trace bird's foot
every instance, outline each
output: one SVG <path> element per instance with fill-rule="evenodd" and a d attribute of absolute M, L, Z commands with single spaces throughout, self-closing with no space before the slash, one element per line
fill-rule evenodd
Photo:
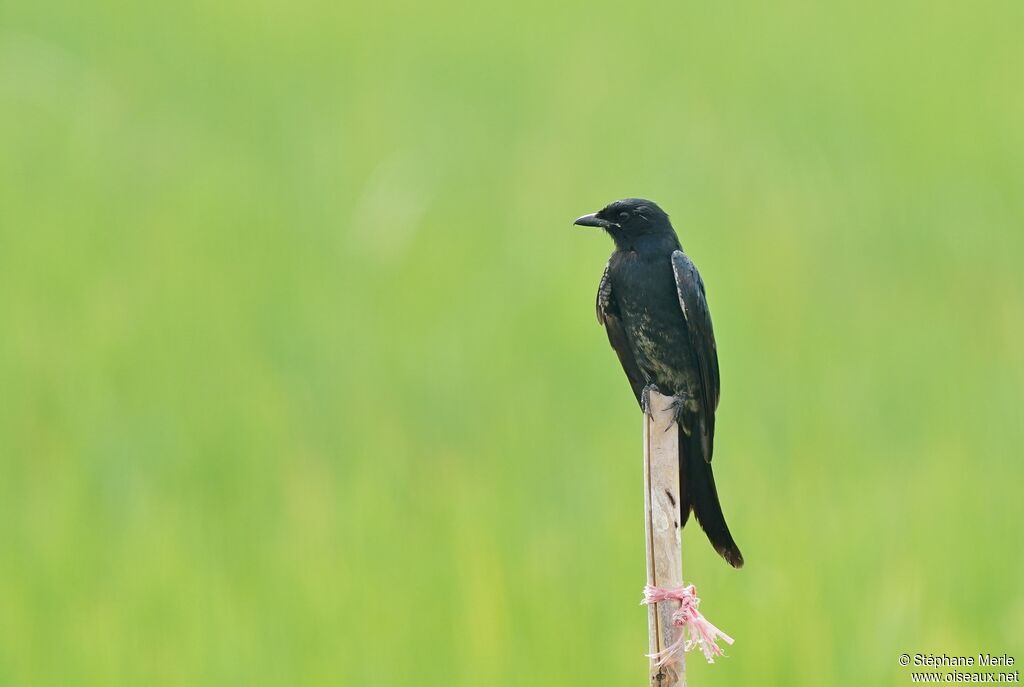
<path fill-rule="evenodd" d="M 672 401 L 669 407 L 672 411 L 674 420 L 686 436 L 691 436 L 691 429 L 688 422 L 689 416 L 698 411 L 697 403 L 693 395 L 689 391 L 685 390 L 672 396 Z"/>
<path fill-rule="evenodd" d="M 640 401 L 643 412 L 648 418 L 653 418 L 650 395 L 652 391 L 661 393 L 660 392 L 655 384 L 649 384 L 642 389 Z"/>

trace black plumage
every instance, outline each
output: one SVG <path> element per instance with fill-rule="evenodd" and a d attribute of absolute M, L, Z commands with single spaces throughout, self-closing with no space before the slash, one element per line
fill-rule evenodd
<path fill-rule="evenodd" d="M 631 198 L 613 202 L 598 212 L 578 218 L 576 225 L 602 227 L 616 243 L 599 285 L 597 297 L 597 317 L 619 359 L 639 404 L 646 412 L 651 388 L 672 398 L 679 433 L 682 525 L 692 510 L 716 550 L 734 567 L 741 568 L 744 559 L 731 535 L 722 512 L 711 466 L 716 413 L 720 388 L 717 350 L 704 285 L 697 268 L 683 250 L 667 215 L 653 201 Z"/>

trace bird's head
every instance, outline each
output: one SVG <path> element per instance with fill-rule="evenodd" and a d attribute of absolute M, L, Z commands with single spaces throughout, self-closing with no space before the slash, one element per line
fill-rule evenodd
<path fill-rule="evenodd" d="M 582 216 L 575 220 L 574 225 L 598 227 L 603 228 L 619 244 L 628 243 L 639 237 L 649 235 L 674 234 L 668 215 L 653 201 L 637 198 L 626 198 L 611 203 L 598 212 Z"/>

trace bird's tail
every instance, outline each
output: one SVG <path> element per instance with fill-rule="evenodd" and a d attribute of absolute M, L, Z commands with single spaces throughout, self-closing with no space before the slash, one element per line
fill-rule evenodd
<path fill-rule="evenodd" d="M 733 568 L 741 568 L 744 562 L 743 557 L 728 528 L 718 497 L 711 465 L 705 458 L 705 448 L 699 427 L 693 427 L 689 437 L 679 428 L 680 471 L 681 481 L 681 503 L 685 505 L 681 510 L 681 517 L 684 525 L 691 508 L 697 520 L 715 549 Z"/>

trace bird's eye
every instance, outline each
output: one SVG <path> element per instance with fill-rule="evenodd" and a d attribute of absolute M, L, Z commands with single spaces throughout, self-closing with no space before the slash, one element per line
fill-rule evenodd
<path fill-rule="evenodd" d="M 629 219 L 630 215 L 629 213 L 624 211 L 624 212 L 619 213 L 619 219 L 624 220 L 625 220 Z"/>

